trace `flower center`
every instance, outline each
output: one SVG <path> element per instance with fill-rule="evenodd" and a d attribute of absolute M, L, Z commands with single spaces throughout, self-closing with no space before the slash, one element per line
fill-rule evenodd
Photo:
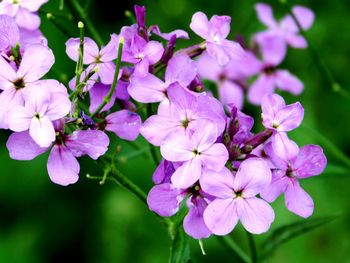
<path fill-rule="evenodd" d="M 187 128 L 190 122 L 190 120 L 186 118 L 187 119 L 185 119 L 181 121 L 181 125 L 185 128 Z"/>
<path fill-rule="evenodd" d="M 242 197 L 243 193 L 243 190 L 238 190 L 240 191 L 236 191 L 235 194 L 236 195 L 235 198 L 237 198 Z"/>
<path fill-rule="evenodd" d="M 16 89 L 20 89 L 25 87 L 25 83 L 23 79 L 24 78 L 20 78 L 16 80 L 13 82 L 13 83 Z"/>
<path fill-rule="evenodd" d="M 196 155 L 200 155 L 201 153 L 196 149 L 195 148 L 192 152 Z"/>
<path fill-rule="evenodd" d="M 34 116 L 34 118 L 40 119 L 40 114 L 39 113 L 35 113 Z"/>

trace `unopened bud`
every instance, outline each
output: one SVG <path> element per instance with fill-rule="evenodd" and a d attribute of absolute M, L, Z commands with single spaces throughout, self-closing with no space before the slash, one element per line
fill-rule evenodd
<path fill-rule="evenodd" d="M 46 15 L 47 19 L 49 19 L 53 18 L 53 14 L 51 13 L 47 13 Z"/>
<path fill-rule="evenodd" d="M 80 29 L 84 28 L 84 23 L 81 21 L 79 21 L 78 24 L 78 28 Z"/>
<path fill-rule="evenodd" d="M 119 40 L 119 42 L 120 44 L 124 44 L 125 40 L 123 36 L 121 36 Z"/>

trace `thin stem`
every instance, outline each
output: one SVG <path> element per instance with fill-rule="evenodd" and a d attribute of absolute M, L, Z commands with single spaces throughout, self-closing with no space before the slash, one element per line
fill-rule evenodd
<path fill-rule="evenodd" d="M 75 11 L 86 25 L 87 29 L 90 33 L 91 35 L 94 39 L 100 46 L 103 45 L 103 41 L 102 38 L 97 30 L 94 26 L 93 24 L 88 17 L 87 14 L 84 9 L 79 3 L 77 0 L 71 0 L 66 2 L 66 5 L 75 10 Z"/>
<path fill-rule="evenodd" d="M 121 64 L 122 52 L 124 43 L 124 39 L 122 36 L 119 41 L 118 52 L 118 56 L 116 62 L 116 70 L 115 70 L 113 82 L 107 96 L 105 96 L 103 101 L 91 116 L 92 117 L 93 117 L 100 112 L 107 103 L 109 103 L 114 93 L 118 82 L 118 78 L 121 66 L 122 62 Z"/>
<path fill-rule="evenodd" d="M 252 262 L 250 258 L 246 252 L 229 236 L 217 236 L 218 240 L 224 245 L 231 251 L 235 252 L 235 253 L 243 262 L 248 263 L 252 263 Z"/>
<path fill-rule="evenodd" d="M 310 40 L 307 35 L 305 31 L 302 27 L 300 23 L 297 18 L 292 11 L 291 7 L 287 0 L 280 0 L 280 3 L 284 5 L 287 11 L 290 15 L 294 21 L 298 28 L 300 33 L 305 39 L 308 43 L 309 46 L 308 49 L 310 55 L 314 61 L 320 73 L 331 88 L 333 92 L 335 92 L 348 99 L 350 99 L 350 94 L 348 90 L 343 89 L 341 85 L 336 81 L 333 75 L 320 55 L 317 49 Z"/>
<path fill-rule="evenodd" d="M 247 231 L 246 232 L 248 237 L 248 241 L 251 253 L 251 262 L 253 263 L 257 263 L 258 261 L 258 257 L 257 250 L 253 235 Z"/>

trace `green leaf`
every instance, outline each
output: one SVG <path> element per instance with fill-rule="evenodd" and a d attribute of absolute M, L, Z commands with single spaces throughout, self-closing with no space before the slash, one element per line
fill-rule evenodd
<path fill-rule="evenodd" d="M 294 238 L 306 233 L 323 225 L 330 222 L 339 216 L 329 216 L 327 217 L 317 218 L 304 221 L 295 222 L 287 225 L 282 226 L 273 231 L 271 235 L 264 241 L 262 248 L 261 259 L 265 259 L 271 256 L 276 249 L 281 245 Z"/>
<path fill-rule="evenodd" d="M 169 263 L 186 263 L 190 262 L 190 248 L 188 240 L 188 237 L 184 232 L 182 227 L 179 227 L 176 232 L 170 251 L 170 254 Z"/>

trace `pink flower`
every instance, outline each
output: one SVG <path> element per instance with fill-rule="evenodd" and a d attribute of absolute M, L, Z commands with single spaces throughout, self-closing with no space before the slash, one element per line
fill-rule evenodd
<path fill-rule="evenodd" d="M 223 168 L 220 172 L 216 172 L 209 170 L 205 170 L 200 180 L 200 184 L 205 192 L 216 197 L 216 199 L 210 203 L 204 212 L 204 220 L 210 231 L 217 235 L 226 235 L 234 229 L 239 219 L 246 230 L 255 234 L 259 234 L 267 231 L 274 220 L 274 212 L 268 203 L 263 200 L 255 197 L 268 186 L 271 180 L 271 172 L 267 164 L 261 158 L 250 158 L 242 162 L 238 170 L 234 176 L 227 168 Z"/>

